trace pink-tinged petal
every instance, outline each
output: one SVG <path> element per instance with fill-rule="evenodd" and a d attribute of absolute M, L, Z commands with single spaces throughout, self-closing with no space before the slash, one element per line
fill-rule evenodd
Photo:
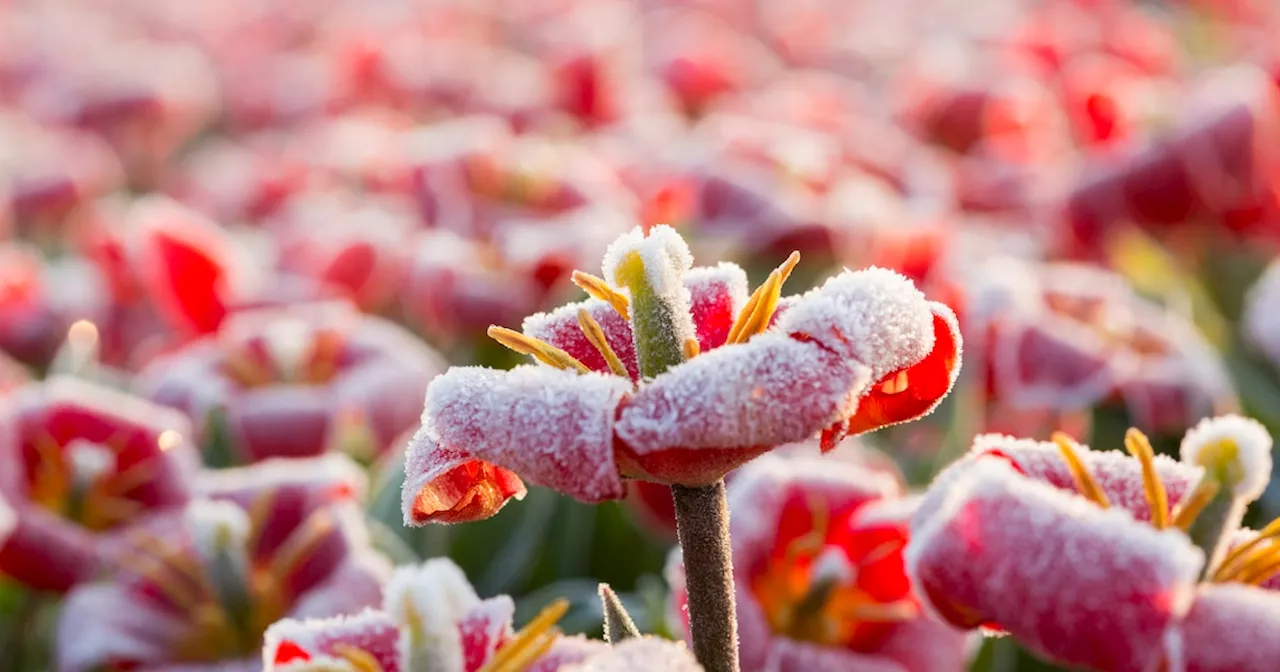
<path fill-rule="evenodd" d="M 600 325 L 606 340 L 625 367 L 633 380 L 638 380 L 639 374 L 631 325 L 609 304 L 596 298 L 581 302 L 568 304 L 548 313 L 538 313 L 525 318 L 521 329 L 526 335 L 543 340 L 569 353 L 593 371 L 609 373 L 610 369 L 602 354 L 588 341 L 578 323 L 578 311 L 585 309 Z"/>
<path fill-rule="evenodd" d="M 54 654 L 59 672 L 91 672 L 116 665 L 127 668 L 131 665 L 148 666 L 169 662 L 172 648 L 187 632 L 187 623 L 151 601 L 138 596 L 120 584 L 85 585 L 72 592 L 62 606 L 56 627 Z"/>
<path fill-rule="evenodd" d="M 130 215 L 139 231 L 137 261 L 145 288 L 155 304 L 175 326 L 196 334 L 212 333 L 226 316 L 228 304 L 233 300 L 228 261 L 233 255 L 224 233 L 213 223 L 174 202 L 163 200 L 151 200 L 139 205 Z"/>
<path fill-rule="evenodd" d="M 560 672 L 586 660 L 591 657 L 607 651 L 609 647 L 605 642 L 578 635 L 558 637 L 552 645 L 549 651 L 532 664 L 525 672 Z"/>
<path fill-rule="evenodd" d="M 508 470 L 474 458 L 462 451 L 443 448 L 426 430 L 420 430 L 410 442 L 406 459 L 406 475 L 402 490 L 402 508 L 405 526 L 419 526 L 429 522 L 452 523 L 476 521 L 494 516 L 509 499 L 523 500 L 527 490 L 518 475 Z"/>
<path fill-rule="evenodd" d="M 301 669 L 301 663 L 318 663 L 341 664 L 338 655 L 343 647 L 351 647 L 371 655 L 384 672 L 410 672 L 402 669 L 399 650 L 400 628 L 386 613 L 366 610 L 354 615 L 312 620 L 285 619 L 270 626 L 265 634 L 262 663 L 265 672 Z"/>
<path fill-rule="evenodd" d="M 766 658 L 751 666 L 743 660 L 745 669 L 766 669 L 778 672 L 913 672 L 892 658 L 874 654 L 864 654 L 836 647 L 830 647 L 779 637 L 772 641 Z M 943 672 L 947 667 L 926 668 L 920 672 Z M 954 669 L 962 669 L 956 661 L 946 661 L 952 663 Z"/>
<path fill-rule="evenodd" d="M 806 440 L 834 422 L 852 413 L 868 379 L 867 367 L 851 359 L 840 356 L 815 343 L 804 342 L 776 333 L 765 333 L 744 344 L 712 350 L 671 369 L 640 390 L 622 409 L 617 426 L 628 475 L 664 482 L 692 484 L 713 482 L 743 463 L 776 446 Z"/>
<path fill-rule="evenodd" d="M 980 461 L 944 487 L 932 487 L 914 520 L 906 553 L 908 570 L 918 593 L 941 617 L 962 628 L 994 623 L 1043 656 L 1068 664 L 1108 670 L 1153 670 L 1160 660 L 1162 643 L 1190 607 L 1204 555 L 1177 530 L 1159 531 L 1135 520 L 1124 510 L 1102 509 L 1084 499 L 1020 476 L 1007 461 Z"/>
<path fill-rule="evenodd" d="M 463 452 L 518 474 L 524 479 L 565 493 L 588 503 L 621 498 L 625 491 L 614 455 L 614 417 L 619 404 L 631 390 L 631 381 L 619 377 L 592 373 L 582 375 L 541 366 L 522 366 L 506 372 L 474 367 L 456 367 L 434 380 L 427 391 L 422 430 L 438 441 L 441 448 Z"/>
<path fill-rule="evenodd" d="M 468 611 L 458 622 L 457 626 L 460 634 L 464 660 L 463 672 L 476 672 L 495 654 L 498 648 L 513 635 L 511 623 L 515 612 L 515 605 L 509 596 L 501 595 L 481 602 Z"/>
<path fill-rule="evenodd" d="M 904 276 L 885 269 L 872 268 L 834 276 L 818 288 L 806 293 L 789 306 L 787 311 L 778 321 L 776 328 L 791 336 L 808 338 L 843 358 L 850 359 L 869 368 L 872 382 L 883 380 L 888 374 L 906 369 L 924 360 L 935 348 L 935 311 L 922 293 Z"/>
<path fill-rule="evenodd" d="M 560 672 L 703 672 L 702 668 L 684 643 L 646 636 L 627 640 L 611 646 L 579 663 L 563 666 Z"/>
<path fill-rule="evenodd" d="M 723 262 L 713 267 L 697 267 L 690 270 L 683 280 L 690 293 L 690 306 L 701 351 L 705 352 L 723 345 L 740 311 L 748 299 L 748 283 L 745 271 L 735 264 Z"/>
<path fill-rule="evenodd" d="M 263 493 L 281 491 L 301 491 L 312 506 L 345 501 L 361 501 L 366 493 L 367 477 L 363 469 L 350 458 L 341 454 L 331 453 L 313 458 L 297 459 L 280 458 L 267 460 L 250 466 L 205 471 L 200 474 L 197 491 L 203 496 L 220 499 L 229 499 L 246 509 L 250 508 L 257 497 Z"/>
<path fill-rule="evenodd" d="M 77 525 L 71 524 L 49 511 L 32 505 L 25 505 L 15 511 L 16 515 L 5 539 L 0 544 L 0 572 L 29 587 L 39 590 L 62 592 L 68 591 L 77 584 L 90 579 L 100 567 L 102 559 L 98 542 L 92 534 Z"/>
<path fill-rule="evenodd" d="M 1275 669 L 1280 656 L 1280 641 L 1274 636 L 1280 626 L 1280 594 L 1255 587 L 1232 583 L 1220 584 L 1207 583 L 1200 586 L 1190 610 L 1182 621 L 1176 633 L 1171 633 L 1165 643 L 1170 672 L 1269 672 Z"/>
<path fill-rule="evenodd" d="M 976 436 L 969 455 L 954 464 L 938 477 L 937 483 L 942 484 L 978 462 L 993 459 L 1008 460 L 1024 475 L 1068 492 L 1077 492 L 1076 484 L 1062 457 L 1060 450 L 1055 444 L 992 434 Z M 1137 520 L 1147 521 L 1151 518 L 1140 464 L 1135 458 L 1119 451 L 1099 451 L 1080 446 L 1076 452 L 1107 495 L 1111 504 L 1129 511 Z M 1203 473 L 1200 468 L 1182 463 L 1163 455 L 1156 455 L 1155 460 L 1156 469 L 1166 487 L 1170 510 L 1195 488 Z"/>
<path fill-rule="evenodd" d="M 337 421 L 341 426 L 343 414 L 349 414 L 358 422 L 362 422 L 372 435 L 374 453 L 380 455 L 407 431 L 417 426 L 427 385 L 434 376 L 443 371 L 444 367 L 427 370 L 415 367 L 410 362 L 398 361 L 389 358 L 364 364 L 342 374 L 334 383 L 334 407 L 339 417 Z M 336 438 L 331 431 L 330 442 Z"/>
<path fill-rule="evenodd" d="M 296 386 L 275 386 L 245 390 L 232 399 L 227 418 L 234 443 L 247 463 L 274 457 L 291 458 L 318 456 L 327 450 L 333 410 L 331 394 L 325 388 Z"/>
<path fill-rule="evenodd" d="M 318 618 L 354 613 L 364 608 L 378 606 L 383 598 L 383 587 L 392 575 L 393 568 L 389 560 L 380 554 L 366 549 L 360 549 L 346 557 L 344 561 L 329 572 L 323 582 L 314 585 L 300 596 L 288 615 L 297 619 Z"/>
<path fill-rule="evenodd" d="M 887 658 L 897 661 L 906 672 L 942 672 L 952 670 L 959 672 L 968 668 L 968 661 L 974 648 L 971 635 L 928 616 L 918 618 L 899 624 L 881 646 L 878 653 Z"/>
<path fill-rule="evenodd" d="M 846 432 L 851 436 L 890 425 L 910 421 L 931 413 L 952 388 L 959 374 L 961 362 L 961 338 L 958 324 L 953 312 L 945 305 L 934 302 L 931 306 L 934 316 L 934 347 L 925 358 L 901 371 L 891 372 L 871 386 L 869 392 L 860 399 L 857 411 L 848 421 Z"/>

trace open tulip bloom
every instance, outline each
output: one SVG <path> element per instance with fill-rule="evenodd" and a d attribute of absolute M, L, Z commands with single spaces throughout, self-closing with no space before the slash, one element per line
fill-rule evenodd
<path fill-rule="evenodd" d="M 1276 669 L 1280 648 L 1271 634 L 1280 623 L 1280 543 L 1280 521 L 1255 532 L 1239 528 L 1245 507 L 1262 493 L 1271 472 L 1271 438 L 1261 425 L 1232 415 L 1204 420 L 1183 438 L 1180 461 L 1154 455 L 1144 435 L 1131 429 L 1124 442 L 1133 456 L 1089 450 L 1060 434 L 1050 444 L 995 435 L 978 437 L 971 453 L 942 473 L 931 487 L 912 521 L 907 570 L 927 606 L 955 626 L 1002 629 L 1038 654 L 1074 667 L 1101 671 L 1258 672 Z"/>
<path fill-rule="evenodd" d="M 799 258 L 794 254 L 750 297 L 743 269 L 729 263 L 694 269 L 687 244 L 671 227 L 657 226 L 647 234 L 638 229 L 618 239 L 605 254 L 602 278 L 579 272 L 573 277 L 593 298 L 525 319 L 523 333 L 493 326 L 489 335 L 507 346 L 540 362 L 506 371 L 457 366 L 434 380 L 428 388 L 421 428 L 409 444 L 403 506 L 406 523 L 459 522 L 491 517 L 509 499 L 524 496 L 523 478 L 591 503 L 623 497 L 627 478 L 673 485 L 689 577 L 695 653 L 708 669 L 732 669 L 709 664 L 698 635 L 699 566 L 716 565 L 715 575 L 729 569 L 723 475 L 774 447 L 819 435 L 828 449 L 844 437 L 928 414 L 950 390 L 959 370 L 960 338 L 951 309 L 928 300 L 905 278 L 887 270 L 846 271 L 806 294 L 781 300 L 781 286 Z M 735 659 L 731 593 L 724 595 L 725 576 L 715 613 L 728 630 L 717 638 Z"/>

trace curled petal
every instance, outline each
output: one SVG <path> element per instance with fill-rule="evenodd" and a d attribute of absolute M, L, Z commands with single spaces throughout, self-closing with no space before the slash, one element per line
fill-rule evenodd
<path fill-rule="evenodd" d="M 1155 669 L 1165 638 L 1189 607 L 1205 555 L 1176 530 L 1158 531 L 1134 520 L 1126 511 L 1100 508 L 1080 497 L 1060 492 L 1019 475 L 1009 464 L 993 460 L 980 462 L 945 487 L 931 489 L 912 523 L 912 539 L 906 551 L 908 570 L 919 594 L 944 619 L 962 628 L 995 623 L 1033 650 L 1063 663 L 1104 670 Z"/>
<path fill-rule="evenodd" d="M 930 413 L 950 391 L 960 371 L 961 355 L 961 340 L 959 327 L 953 312 L 943 304 L 930 302 L 933 313 L 934 347 L 925 358 L 903 370 L 891 372 L 870 387 L 870 391 L 860 399 L 857 411 L 848 421 L 847 434 L 858 434 L 886 426 L 914 420 Z"/>
<path fill-rule="evenodd" d="M 867 368 L 856 361 L 839 356 L 815 343 L 804 342 L 776 333 L 765 333 L 744 344 L 710 351 L 671 369 L 635 394 L 623 407 L 616 428 L 629 461 L 627 474 L 665 482 L 692 484 L 712 482 L 753 457 L 778 445 L 805 440 L 840 418 L 850 416 L 868 380 Z"/>
<path fill-rule="evenodd" d="M 522 500 L 527 491 L 522 481 L 513 472 L 472 457 L 463 452 L 444 448 L 426 430 L 420 430 L 410 443 L 406 460 L 406 475 L 402 490 L 402 510 L 406 526 L 419 526 L 429 522 L 454 523 L 481 520 L 495 515 L 509 499 Z"/>
<path fill-rule="evenodd" d="M 437 441 L 439 448 L 471 456 L 509 470 L 534 483 L 549 487 L 590 503 L 620 498 L 626 493 L 614 458 L 613 441 L 615 409 L 631 389 L 630 380 L 596 373 L 582 374 L 537 366 L 523 366 L 506 372 L 474 367 L 458 367 L 435 379 L 427 391 L 422 430 Z"/>
<path fill-rule="evenodd" d="M 345 647 L 352 647 L 372 656 L 384 672 L 409 672 L 401 668 L 398 646 L 400 631 L 399 626 L 385 613 L 366 610 L 354 615 L 302 621 L 293 619 L 283 620 L 272 625 L 265 634 L 262 664 L 266 672 L 305 669 L 304 663 L 342 665 L 342 659 L 338 657 Z"/>
<path fill-rule="evenodd" d="M 1280 642 L 1273 635 L 1280 626 L 1280 597 L 1275 592 L 1245 585 L 1208 583 L 1200 586 L 1193 604 L 1176 633 L 1171 633 L 1166 643 L 1169 670 L 1181 672 L 1268 672 L 1275 669 L 1280 653 Z"/>

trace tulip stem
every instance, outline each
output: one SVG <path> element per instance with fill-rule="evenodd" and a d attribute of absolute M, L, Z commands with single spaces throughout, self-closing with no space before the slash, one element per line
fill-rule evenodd
<path fill-rule="evenodd" d="M 673 485 L 672 490 L 676 513 L 679 541 L 683 555 L 686 578 L 690 627 L 694 655 L 707 672 L 739 672 L 735 593 L 729 538 L 729 514 L 724 481 L 720 480 L 713 485 L 696 487 Z"/>

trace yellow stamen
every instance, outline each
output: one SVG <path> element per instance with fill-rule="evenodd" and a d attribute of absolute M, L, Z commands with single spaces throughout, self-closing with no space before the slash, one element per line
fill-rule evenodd
<path fill-rule="evenodd" d="M 604 279 L 584 272 L 575 270 L 571 275 L 572 282 L 585 291 L 589 296 L 609 303 L 621 317 L 629 322 L 629 298 L 614 288 Z"/>
<path fill-rule="evenodd" d="M 1259 556 L 1267 551 L 1258 547 L 1280 535 L 1280 517 L 1264 527 L 1254 539 L 1238 546 L 1227 553 L 1212 574 L 1215 581 L 1229 581 L 1239 567 L 1251 564 Z"/>
<path fill-rule="evenodd" d="M 64 511 L 65 502 L 71 486 L 71 475 L 60 446 L 47 432 L 42 432 L 34 437 L 33 443 L 38 461 L 29 495 L 30 499 L 60 514 Z"/>
<path fill-rule="evenodd" d="M 896 623 L 915 619 L 919 614 L 919 607 L 910 600 L 900 600 L 895 602 L 881 603 L 868 601 L 862 602 L 847 610 L 846 617 L 864 622 Z"/>
<path fill-rule="evenodd" d="M 1258 585 L 1267 581 L 1280 572 L 1280 547 L 1274 546 L 1268 547 L 1268 552 L 1260 556 L 1252 565 L 1242 567 L 1234 579 L 1247 585 Z"/>
<path fill-rule="evenodd" d="M 695 339 L 691 338 L 685 340 L 682 347 L 683 353 L 686 360 L 696 357 L 700 352 L 700 343 Z"/>
<path fill-rule="evenodd" d="M 105 487 L 108 494 L 118 497 L 124 497 L 156 476 L 157 472 L 154 462 L 148 461 L 140 461 L 118 473 L 112 478 L 106 481 Z"/>
<path fill-rule="evenodd" d="M 1149 507 L 1151 524 L 1157 529 L 1165 529 L 1168 525 L 1168 501 L 1166 487 L 1155 467 L 1155 454 L 1147 436 L 1135 428 L 1130 428 L 1125 435 L 1124 441 L 1126 448 L 1141 464 L 1144 488 Z"/>
<path fill-rule="evenodd" d="M 1057 446 L 1075 482 L 1077 489 L 1083 496 L 1104 508 L 1108 508 L 1110 504 L 1105 492 L 1085 465 L 1076 450 L 1077 444 L 1072 438 L 1061 432 L 1057 432 L 1052 435 L 1051 439 Z"/>
<path fill-rule="evenodd" d="M 106 495 L 99 488 L 95 488 L 87 498 L 82 522 L 86 528 L 94 530 L 105 530 L 134 519 L 142 513 L 145 507 L 141 503 L 134 500 Z"/>
<path fill-rule="evenodd" d="M 192 611 L 203 602 L 197 590 L 182 583 L 172 570 L 176 568 L 159 557 L 144 552 L 136 554 L 123 554 L 118 561 L 121 567 L 152 583 L 165 598 L 184 611 Z"/>
<path fill-rule="evenodd" d="M 1175 508 L 1172 525 L 1185 532 L 1189 531 L 1196 518 L 1218 493 L 1221 487 L 1215 479 L 1209 478 L 1203 478 L 1192 492 Z"/>
<path fill-rule="evenodd" d="M 302 524 L 278 549 L 271 561 L 270 570 L 274 576 L 282 578 L 290 575 L 307 556 L 311 554 L 328 535 L 334 531 L 336 524 L 331 513 L 323 510 L 312 514 Z"/>
<path fill-rule="evenodd" d="M 908 388 L 909 378 L 906 371 L 900 371 L 897 375 L 883 383 L 880 388 L 883 393 L 891 395 L 898 394 L 904 391 Z"/>
<path fill-rule="evenodd" d="M 333 646 L 333 653 L 351 665 L 355 672 L 384 672 L 384 669 L 374 656 L 367 651 L 344 643 L 338 643 Z"/>
<path fill-rule="evenodd" d="M 558 599 L 546 607 L 505 645 L 496 654 L 479 672 L 519 672 L 548 649 L 558 633 L 553 627 L 568 611 L 570 604 L 566 599 Z"/>
<path fill-rule="evenodd" d="M 776 310 L 781 297 L 781 288 L 800 260 L 800 253 L 794 250 L 783 263 L 771 273 L 764 283 L 755 291 L 739 314 L 731 328 L 727 343 L 743 343 L 767 328 Z"/>
<path fill-rule="evenodd" d="M 577 316 L 578 323 L 584 335 L 587 339 L 603 357 L 612 372 L 617 375 L 629 379 L 629 373 L 616 353 L 609 344 L 602 328 L 586 309 L 579 309 Z"/>
<path fill-rule="evenodd" d="M 207 577 L 196 559 L 185 553 L 176 545 L 148 532 L 141 530 L 134 530 L 127 537 L 128 541 L 140 550 L 141 554 L 158 560 L 166 568 L 174 570 L 184 579 L 199 587 L 209 588 Z"/>
<path fill-rule="evenodd" d="M 586 373 L 591 370 L 568 353 L 539 339 L 533 338 L 518 332 L 491 324 L 487 331 L 488 336 L 502 345 L 516 352 L 532 356 L 546 364 L 562 370 L 574 369 L 581 373 Z"/>

